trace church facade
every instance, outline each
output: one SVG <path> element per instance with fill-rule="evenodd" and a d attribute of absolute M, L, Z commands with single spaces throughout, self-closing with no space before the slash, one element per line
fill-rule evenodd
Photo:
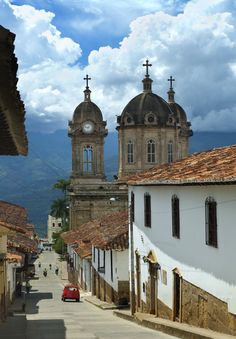
<path fill-rule="evenodd" d="M 118 185 L 114 183 L 107 182 L 104 170 L 104 140 L 107 135 L 106 123 L 103 119 L 102 113 L 96 104 L 91 101 L 91 92 L 88 85 L 90 78 L 86 75 L 86 88 L 84 92 L 84 101 L 78 105 L 74 112 L 72 121 L 69 122 L 69 129 L 68 134 L 72 142 L 72 165 L 71 186 L 69 190 L 70 202 L 70 229 L 74 229 L 91 220 L 96 219 L 112 211 L 119 211 L 127 209 L 128 202 L 127 187 L 123 185 Z"/>
<path fill-rule="evenodd" d="M 159 96 L 152 92 L 152 80 L 149 75 L 148 69 L 151 65 L 147 59 L 144 65 L 147 71 L 143 80 L 143 92 L 132 99 L 125 107 L 121 115 L 117 117 L 119 141 L 119 178 L 134 173 L 139 172 L 164 163 L 169 163 L 182 158 L 188 155 L 188 141 L 192 133 L 190 128 L 191 124 L 187 120 L 186 113 L 180 105 L 175 102 L 174 95 L 175 93 L 172 84 L 174 80 L 171 75 L 170 80 L 170 88 L 168 92 L 168 102 Z"/>
<path fill-rule="evenodd" d="M 168 92 L 168 102 L 152 92 L 152 80 L 149 75 L 149 69 L 150 65 L 147 59 L 145 65 L 146 73 L 143 81 L 143 92 L 131 100 L 124 109 L 121 115 L 117 117 L 117 127 L 119 142 L 119 161 L 118 180 L 113 182 L 106 181 L 104 169 L 104 140 L 108 133 L 102 113 L 98 106 L 91 101 L 91 91 L 88 85 L 90 78 L 86 75 L 86 88 L 84 92 L 84 101 L 77 106 L 70 122 L 68 134 L 72 143 L 72 165 L 71 186 L 69 190 L 70 202 L 70 229 L 76 228 L 90 220 L 98 218 L 105 214 L 128 208 L 128 194 L 125 176 L 148 169 L 156 165 L 174 161 L 188 155 L 188 140 L 192 133 L 186 114 L 182 107 L 176 103 L 174 97 L 175 93 L 172 86 L 174 79 L 170 77 L 170 88 Z"/>

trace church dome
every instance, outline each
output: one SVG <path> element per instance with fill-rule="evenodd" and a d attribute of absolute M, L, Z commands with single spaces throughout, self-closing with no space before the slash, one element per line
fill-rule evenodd
<path fill-rule="evenodd" d="M 170 102 L 169 105 L 171 110 L 174 114 L 176 119 L 176 122 L 182 124 L 186 124 L 187 122 L 187 118 L 186 114 L 184 110 L 178 103 L 174 102 Z"/>
<path fill-rule="evenodd" d="M 83 101 L 85 102 L 81 102 L 76 108 L 73 115 L 73 122 L 76 123 L 81 123 L 87 120 L 90 120 L 96 123 L 99 123 L 103 121 L 103 118 L 102 113 L 98 106 L 91 101 Z"/>
<path fill-rule="evenodd" d="M 145 78 L 142 80 L 143 84 L 143 92 L 135 97 L 127 104 L 122 113 L 117 119 L 117 121 L 120 126 L 145 125 L 152 125 L 165 126 L 170 122 L 170 118 L 173 114 L 169 105 L 164 99 L 157 95 L 152 92 L 152 82 L 153 82 L 148 73 L 148 67 L 152 66 L 147 59 L 145 64 L 142 65 L 146 67 L 146 71 Z"/>
<path fill-rule="evenodd" d="M 76 108 L 73 114 L 73 123 L 82 123 L 85 121 L 91 120 L 95 123 L 99 123 L 103 122 L 103 118 L 102 113 L 98 106 L 94 103 L 91 100 L 91 90 L 89 89 L 88 82 L 92 78 L 89 78 L 87 74 L 84 80 L 86 80 L 86 87 L 84 91 L 84 101 L 79 104 Z"/>
<path fill-rule="evenodd" d="M 156 121 L 158 125 L 165 125 L 168 120 L 169 116 L 172 112 L 168 104 L 164 99 L 150 91 L 145 91 L 135 97 L 127 104 L 122 113 L 120 119 L 120 125 L 132 123 L 136 125 L 144 124 L 147 122 L 151 123 Z"/>

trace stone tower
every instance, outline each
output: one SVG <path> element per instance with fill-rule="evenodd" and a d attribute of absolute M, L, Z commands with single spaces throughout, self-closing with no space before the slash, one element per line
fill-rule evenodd
<path fill-rule="evenodd" d="M 98 106 L 91 101 L 91 92 L 88 85 L 89 76 L 86 76 L 86 88 L 84 91 L 84 101 L 77 106 L 74 112 L 72 121 L 69 122 L 69 129 L 68 134 L 71 138 L 72 142 L 72 173 L 71 177 L 74 184 L 86 182 L 86 183 L 91 182 L 91 183 L 105 180 L 104 167 L 104 139 L 107 134 L 106 123 L 103 119 L 102 113 Z"/>
<path fill-rule="evenodd" d="M 191 124 L 187 121 L 186 114 L 181 106 L 175 103 L 174 96 L 175 93 L 172 86 L 174 80 L 171 76 L 169 80 L 171 84 L 168 93 L 168 102 L 152 92 L 152 80 L 149 75 L 149 67 L 152 66 L 147 59 L 144 65 L 146 68 L 145 78 L 142 80 L 143 84 L 143 92 L 132 99 L 125 107 L 121 115 L 117 117 L 119 141 L 119 168 L 118 177 L 120 178 L 130 174 L 148 169 L 156 165 L 174 161 L 188 155 L 188 140 L 192 133 L 190 128 Z"/>
<path fill-rule="evenodd" d="M 86 87 L 84 91 L 84 101 L 79 104 L 74 111 L 72 121 L 69 121 L 69 125 L 68 134 L 71 139 L 72 147 L 72 162 L 71 185 L 68 191 L 70 199 L 70 229 L 74 229 L 87 222 L 93 219 L 97 219 L 103 215 L 115 211 L 124 210 L 127 206 L 127 187 L 122 187 L 116 184 L 107 182 L 104 171 L 104 140 L 108 132 L 106 128 L 106 121 L 103 121 L 102 113 L 98 106 L 91 101 L 91 92 L 88 85 L 90 78 L 87 76 L 83 79 L 86 80 Z"/>

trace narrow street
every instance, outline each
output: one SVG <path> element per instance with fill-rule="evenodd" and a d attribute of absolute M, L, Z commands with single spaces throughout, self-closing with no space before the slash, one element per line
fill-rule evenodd
<path fill-rule="evenodd" d="M 26 298 L 26 320 L 25 336 L 20 336 L 15 327 L 15 336 L 7 336 L 6 338 L 1 335 L 1 327 L 0 330 L 0 339 L 6 339 L 10 338 L 29 339 L 76 339 L 89 338 L 93 339 L 112 338 L 153 338 L 166 339 L 175 338 L 165 334 L 142 327 L 134 323 L 115 317 L 112 310 L 102 310 L 84 300 L 83 291 L 81 294 L 81 301 L 78 303 L 73 301 L 61 302 L 61 296 L 62 288 L 66 281 L 61 280 L 60 276 L 56 276 L 54 272 L 54 268 L 56 264 L 56 258 L 55 253 L 45 251 L 36 262 L 36 273 L 40 279 L 30 280 L 32 287 L 30 294 Z M 46 266 L 49 275 L 45 278 L 42 273 Z M 38 260 L 42 264 L 40 270 L 37 266 Z M 13 316 L 11 333 L 14 326 L 14 318 Z M 49 264 L 52 264 L 52 270 L 49 269 Z M 16 321 L 19 320 L 16 316 Z"/>

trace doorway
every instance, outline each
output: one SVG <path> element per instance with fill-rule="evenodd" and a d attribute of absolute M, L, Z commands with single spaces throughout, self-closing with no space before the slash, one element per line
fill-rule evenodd
<path fill-rule="evenodd" d="M 137 292 L 137 307 L 138 309 L 137 308 L 138 311 L 141 306 L 141 271 L 140 260 L 140 256 L 136 251 L 136 276 Z"/>
<path fill-rule="evenodd" d="M 174 276 L 174 293 L 173 312 L 173 320 L 181 322 L 181 281 L 182 279 L 178 271 L 176 270 L 173 272 Z"/>
<path fill-rule="evenodd" d="M 157 264 L 155 263 L 149 262 L 150 283 L 150 308 L 149 313 L 157 315 Z"/>

